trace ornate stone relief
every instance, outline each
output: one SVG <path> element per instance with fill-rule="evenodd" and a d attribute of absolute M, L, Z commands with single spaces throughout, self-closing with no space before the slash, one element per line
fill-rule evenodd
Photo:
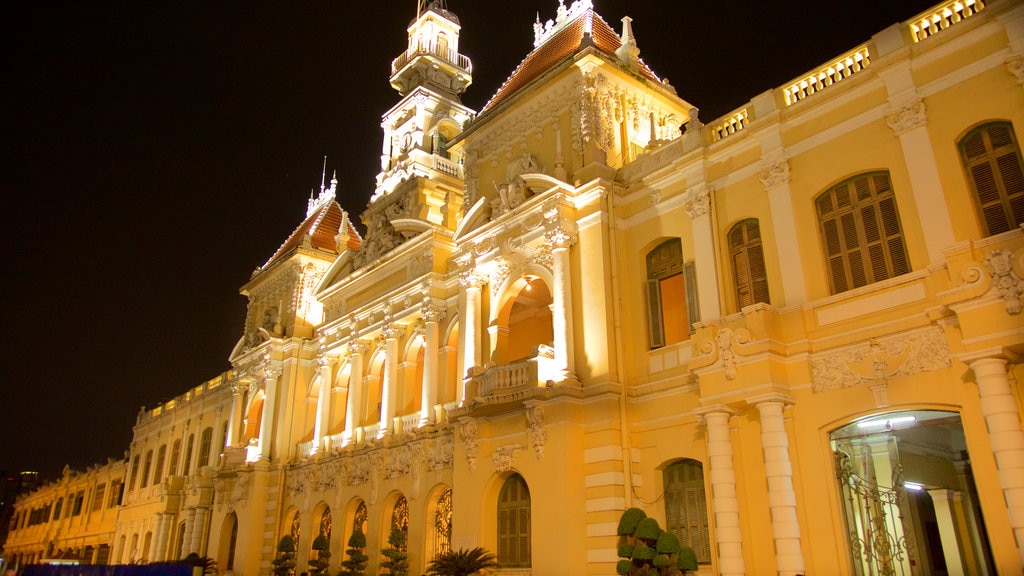
<path fill-rule="evenodd" d="M 1014 271 L 1014 260 L 1018 260 L 1019 268 L 1024 269 L 1024 249 L 1019 250 L 1015 254 L 1006 249 L 1001 248 L 989 252 L 984 262 L 987 270 L 991 276 L 992 281 L 989 293 L 1005 301 L 1005 308 L 1008 314 L 1015 315 L 1020 314 L 1024 303 L 1024 280 Z"/>
<path fill-rule="evenodd" d="M 502 473 L 506 472 L 510 470 L 521 448 L 520 444 L 513 444 L 498 447 L 492 456 L 492 460 L 495 466 L 497 472 Z"/>
<path fill-rule="evenodd" d="M 446 436 L 439 439 L 435 442 L 430 452 L 428 460 L 430 470 L 434 471 L 451 468 L 454 461 L 454 444 L 452 439 Z"/>
<path fill-rule="evenodd" d="M 710 211 L 710 198 L 711 188 L 704 184 L 689 188 L 685 193 L 684 210 L 691 219 L 697 218 L 703 216 L 708 215 Z"/>
<path fill-rule="evenodd" d="M 397 232 L 382 212 L 371 215 L 368 225 L 367 236 L 353 257 L 353 263 L 357 268 L 362 267 L 374 261 L 378 258 L 389 252 L 406 240 L 404 236 Z"/>
<path fill-rule="evenodd" d="M 513 210 L 526 201 L 530 193 L 521 175 L 544 172 L 539 166 L 536 157 L 524 150 L 519 157 L 508 164 L 506 168 L 506 181 L 501 183 L 493 183 L 497 196 L 491 200 L 491 218 L 495 219 Z"/>
<path fill-rule="evenodd" d="M 871 340 L 861 345 L 811 359 L 812 383 L 814 393 L 826 392 L 866 384 L 876 384 L 895 376 L 905 376 L 950 367 L 951 359 L 947 341 L 943 330 L 937 326 L 916 332 L 896 334 Z"/>
<path fill-rule="evenodd" d="M 1017 79 L 1018 84 L 1024 85 L 1024 56 L 1013 56 L 1006 61 L 1007 70 Z"/>
<path fill-rule="evenodd" d="M 529 429 L 529 435 L 538 461 L 543 459 L 547 437 L 545 426 L 545 412 L 543 406 L 538 405 L 534 405 L 527 408 L 526 413 Z"/>
<path fill-rule="evenodd" d="M 898 135 L 923 125 L 927 122 L 927 116 L 925 104 L 922 100 L 918 99 L 900 105 L 888 113 L 886 117 L 887 125 Z"/>
<path fill-rule="evenodd" d="M 467 465 L 470 471 L 475 470 L 476 462 L 479 453 L 478 438 L 478 427 L 476 422 L 472 420 L 465 420 L 461 426 L 461 433 L 465 444 Z"/>
<path fill-rule="evenodd" d="M 765 187 L 767 192 L 790 181 L 790 168 L 788 160 L 778 160 L 759 172 L 759 179 Z"/>
<path fill-rule="evenodd" d="M 737 355 L 733 348 L 733 344 L 741 345 L 749 342 L 751 337 L 749 331 L 745 329 L 739 329 L 735 331 L 728 328 L 722 328 L 717 335 L 717 343 L 719 351 L 719 357 L 722 363 L 726 379 L 731 380 L 736 378 L 738 370 L 736 363 L 736 359 Z"/>

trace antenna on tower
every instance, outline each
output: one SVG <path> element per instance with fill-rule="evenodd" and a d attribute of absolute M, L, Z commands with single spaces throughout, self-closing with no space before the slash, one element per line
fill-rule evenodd
<path fill-rule="evenodd" d="M 417 19 L 421 16 L 426 6 L 427 0 L 417 0 Z"/>

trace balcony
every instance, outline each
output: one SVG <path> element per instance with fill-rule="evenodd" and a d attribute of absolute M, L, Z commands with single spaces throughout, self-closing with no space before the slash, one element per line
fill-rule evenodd
<path fill-rule="evenodd" d="M 420 40 L 415 48 L 411 48 L 393 60 L 391 72 L 392 76 L 394 76 L 417 57 L 423 55 L 430 55 L 438 57 L 452 65 L 454 67 L 468 74 L 472 74 L 472 65 L 469 58 L 451 49 L 446 45 Z"/>

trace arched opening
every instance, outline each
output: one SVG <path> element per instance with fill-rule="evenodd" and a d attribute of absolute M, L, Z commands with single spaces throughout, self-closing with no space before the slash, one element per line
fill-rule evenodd
<path fill-rule="evenodd" d="M 959 413 L 933 410 L 916 410 L 876 414 L 856 420 L 833 431 L 830 436 L 846 525 L 853 572 L 858 575 L 939 573 L 994 574 L 994 569 Z"/>
<path fill-rule="evenodd" d="M 222 524 L 220 539 L 220 549 L 218 554 L 218 558 L 223 559 L 224 564 L 223 569 L 227 571 L 233 571 L 237 538 L 238 527 L 237 516 L 232 512 L 226 516 Z"/>
<path fill-rule="evenodd" d="M 677 536 L 681 544 L 693 549 L 699 563 L 705 564 L 711 562 L 711 550 L 709 533 L 708 512 L 702 462 L 690 459 L 685 459 L 673 463 L 665 468 L 663 472 L 666 529 Z"/>
<path fill-rule="evenodd" d="M 457 401 L 458 382 L 465 376 L 461 373 L 458 356 L 459 350 L 459 327 L 456 322 L 452 327 L 448 334 L 443 351 L 444 371 L 445 376 L 440 388 L 438 396 L 438 403 L 443 404 Z"/>
<path fill-rule="evenodd" d="M 428 527 L 432 537 L 428 542 L 427 559 L 434 558 L 439 554 L 451 551 L 452 525 L 452 489 L 446 487 L 437 495 L 430 512 L 430 523 Z"/>
<path fill-rule="evenodd" d="M 245 415 L 244 424 L 243 445 L 248 444 L 250 440 L 259 438 L 260 427 L 264 405 L 264 391 L 260 390 L 253 398 L 249 405 Z"/>
<path fill-rule="evenodd" d="M 497 508 L 498 563 L 501 568 L 518 568 L 531 566 L 531 505 L 530 492 L 524 479 L 518 474 L 513 474 L 505 480 L 499 493 Z"/>
<path fill-rule="evenodd" d="M 498 313 L 495 324 L 497 342 L 492 359 L 495 364 L 500 365 L 537 356 L 539 347 L 551 347 L 553 340 L 553 328 L 551 308 L 553 301 L 550 290 L 545 282 L 537 276 L 525 275 L 510 284 L 510 293 L 515 295 L 506 300 Z"/>

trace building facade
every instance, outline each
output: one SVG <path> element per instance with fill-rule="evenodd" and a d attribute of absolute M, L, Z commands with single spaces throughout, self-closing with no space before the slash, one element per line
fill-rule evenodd
<path fill-rule="evenodd" d="M 535 46 L 480 112 L 458 101 L 473 79 L 471 61 L 459 52 L 460 20 L 439 1 L 422 6 L 390 71 L 399 102 L 384 115 L 381 170 L 359 234 L 335 200 L 336 179 L 309 202 L 306 219 L 242 289 L 250 301 L 243 336 L 231 354 L 232 370 L 138 417 L 125 469 L 127 481 L 109 542 L 111 562 L 158 561 L 197 552 L 237 575 L 268 574 L 282 535 L 294 536 L 299 570 L 322 553 L 311 546 L 318 535 L 328 536 L 331 571 L 337 571 L 353 532 L 365 533 L 370 573 L 375 573 L 392 527 L 405 531 L 413 574 L 441 550 L 482 545 L 497 554 L 502 574 L 614 574 L 620 514 L 638 506 L 695 551 L 702 574 L 1019 574 L 1024 558 L 1024 442 L 1021 355 L 1024 351 L 1024 165 L 1019 144 L 1024 115 L 1024 6 L 1013 0 L 947 2 L 878 33 L 860 46 L 708 123 L 643 61 L 628 18 L 615 30 L 584 0 L 575 0 L 535 27 Z M 39 546 L 49 537 L 15 525 L 11 543 Z"/>

